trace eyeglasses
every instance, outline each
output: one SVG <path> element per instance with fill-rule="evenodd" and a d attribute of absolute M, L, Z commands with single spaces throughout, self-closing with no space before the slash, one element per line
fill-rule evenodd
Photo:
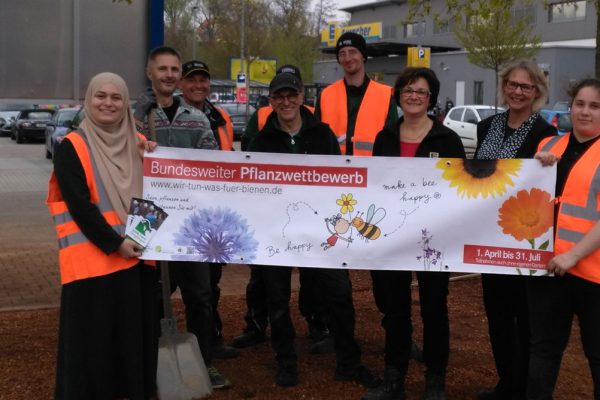
<path fill-rule="evenodd" d="M 423 99 L 431 95 L 431 92 L 427 90 L 423 89 L 415 89 L 417 90 L 408 87 L 404 87 L 400 92 L 403 96 L 408 98 L 409 97 L 413 94 L 415 94 L 418 98 Z"/>
<path fill-rule="evenodd" d="M 506 84 L 506 88 L 512 91 L 516 91 L 519 87 L 521 89 L 522 93 L 526 94 L 530 94 L 536 87 L 535 85 L 526 84 L 524 83 L 520 83 L 513 81 L 509 80 Z"/>
<path fill-rule="evenodd" d="M 286 98 L 289 103 L 296 103 L 300 94 L 301 93 L 289 93 L 291 94 L 283 95 L 279 94 L 271 96 L 270 97 L 275 103 L 280 104 L 285 102 Z"/>

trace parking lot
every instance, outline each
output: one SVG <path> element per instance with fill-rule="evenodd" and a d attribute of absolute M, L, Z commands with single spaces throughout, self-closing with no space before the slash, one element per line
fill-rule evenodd
<path fill-rule="evenodd" d="M 29 143 L 19 144 L 7 137 L 0 137 L 0 219 L 2 226 L 0 233 L 0 311 L 54 307 L 59 305 L 60 287 L 57 260 L 57 246 L 53 223 L 45 204 L 47 184 L 52 168 L 52 161 L 45 158 L 44 143 Z M 223 294 L 239 294 L 244 292 L 249 273 L 247 266 L 237 265 L 229 265 L 225 270 L 221 285 Z M 239 141 L 234 144 L 239 148 Z"/>
<path fill-rule="evenodd" d="M 8 137 L 0 137 L 0 220 L 3 224 L 0 239 L 0 269 L 2 276 L 0 283 L 0 310 L 54 306 L 58 304 L 60 289 L 57 265 L 57 250 L 54 230 L 50 216 L 44 204 L 48 180 L 52 167 L 51 161 L 44 158 L 44 145 L 40 143 L 17 144 Z"/>

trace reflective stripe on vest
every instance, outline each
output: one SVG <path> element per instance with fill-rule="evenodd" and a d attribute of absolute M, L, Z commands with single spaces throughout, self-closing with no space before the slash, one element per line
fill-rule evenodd
<path fill-rule="evenodd" d="M 372 150 L 375 138 L 378 132 L 382 130 L 386 122 L 392 93 L 392 87 L 370 80 L 360 105 L 352 138 L 354 150 L 354 155 L 361 155 L 368 156 L 372 155 Z M 343 80 L 338 80 L 323 90 L 320 101 L 321 122 L 327 123 L 338 138 L 342 154 L 346 154 L 347 117 L 347 103 L 346 88 Z"/>
<path fill-rule="evenodd" d="M 268 117 L 273 111 L 272 107 L 270 105 L 268 106 L 260 107 L 257 113 L 257 130 L 260 132 L 264 127 L 268 118 Z M 315 108 L 311 106 L 304 105 L 310 112 L 314 114 L 315 110 Z"/>
<path fill-rule="evenodd" d="M 104 275 L 131 267 L 139 262 L 138 258 L 126 259 L 115 252 L 109 255 L 104 254 L 100 249 L 91 243 L 81 231 L 69 212 L 60 192 L 55 174 L 52 173 L 49 183 L 47 205 L 53 218 L 58 236 L 59 254 L 59 260 L 61 275 L 61 283 L 65 284 L 77 280 Z M 84 135 L 80 132 L 71 132 L 64 138 L 71 142 L 83 167 L 90 194 L 90 201 L 96 205 L 109 225 L 122 236 L 125 228 L 117 213 L 113 209 L 94 162 L 91 158 Z"/>
<path fill-rule="evenodd" d="M 223 109 L 219 107 L 215 107 L 219 112 L 225 121 L 225 125 L 219 126 L 217 130 L 219 137 L 219 142 L 221 146 L 221 150 L 230 151 L 233 149 L 233 142 L 234 138 L 233 129 L 232 123 L 229 115 Z"/>
<path fill-rule="evenodd" d="M 560 204 L 557 219 L 557 230 L 555 238 L 555 254 L 562 254 L 569 250 L 587 234 L 600 220 L 600 211 L 598 207 L 598 197 L 600 193 L 600 142 L 596 140 L 573 165 L 566 180 L 560 200 Z M 600 283 L 600 248 L 583 258 L 572 268 L 568 272 L 585 279 Z M 564 136 L 548 138 L 541 142 L 537 149 L 543 151 L 548 151 L 560 158 L 567 147 L 571 133 Z"/>

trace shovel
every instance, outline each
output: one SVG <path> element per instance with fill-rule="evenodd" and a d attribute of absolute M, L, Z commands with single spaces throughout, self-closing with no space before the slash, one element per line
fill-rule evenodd
<path fill-rule="evenodd" d="M 167 262 L 161 261 L 159 265 L 161 272 L 164 317 L 161 321 L 161 335 L 159 339 L 157 379 L 158 395 L 161 400 L 188 400 L 204 398 L 212 393 L 212 387 L 204 361 L 200 351 L 196 336 L 190 333 L 178 333 L 173 315 L 170 297 L 170 280 Z"/>
<path fill-rule="evenodd" d="M 173 314 L 170 296 L 171 292 L 168 263 L 164 261 L 159 261 L 158 265 L 161 271 L 163 308 L 164 316 L 161 320 L 161 335 L 159 339 L 157 374 L 157 387 L 160 400 L 188 400 L 204 398 L 212 393 L 212 387 L 206 366 L 200 351 L 196 336 L 190 333 L 179 333 Z M 152 140 L 156 141 L 154 113 L 150 112 L 148 116 L 149 133 Z"/>

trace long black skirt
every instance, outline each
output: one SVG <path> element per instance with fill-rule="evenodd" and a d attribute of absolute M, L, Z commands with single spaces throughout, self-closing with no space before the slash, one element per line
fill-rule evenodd
<path fill-rule="evenodd" d="M 62 286 L 55 395 L 56 400 L 111 400 L 123 398 L 141 400 L 153 397 L 156 392 L 156 375 L 158 336 L 156 320 L 157 276 L 153 268 L 140 263 L 134 267 L 108 275 L 68 283 Z"/>

